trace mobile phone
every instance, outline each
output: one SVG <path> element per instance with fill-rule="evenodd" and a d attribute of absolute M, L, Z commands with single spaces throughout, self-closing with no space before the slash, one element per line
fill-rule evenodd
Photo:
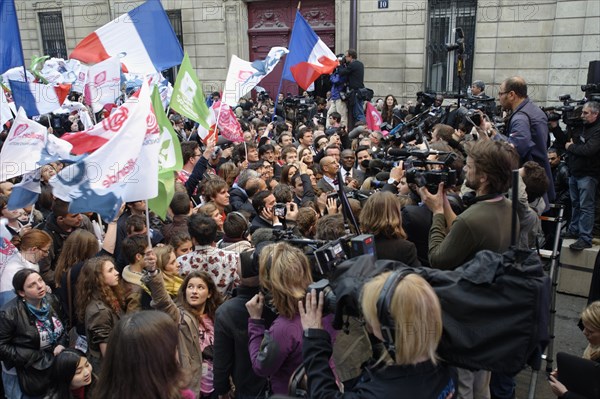
<path fill-rule="evenodd" d="M 282 203 L 276 203 L 273 208 L 273 213 L 274 211 L 275 216 L 280 217 L 285 217 L 286 213 L 286 204 Z"/>

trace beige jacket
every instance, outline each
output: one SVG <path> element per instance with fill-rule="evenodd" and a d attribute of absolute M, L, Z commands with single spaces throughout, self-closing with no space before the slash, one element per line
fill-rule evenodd
<path fill-rule="evenodd" d="M 151 306 L 155 309 L 165 312 L 178 324 L 179 330 L 179 343 L 178 347 L 181 365 L 184 370 L 189 371 L 191 379 L 189 388 L 199 397 L 200 391 L 200 383 L 202 376 L 202 352 L 200 348 L 199 333 L 199 323 L 195 316 L 184 309 L 182 305 L 175 303 L 169 295 L 164 286 L 162 273 L 160 271 L 154 276 L 145 274 L 141 281 L 150 289 L 152 297 Z"/>

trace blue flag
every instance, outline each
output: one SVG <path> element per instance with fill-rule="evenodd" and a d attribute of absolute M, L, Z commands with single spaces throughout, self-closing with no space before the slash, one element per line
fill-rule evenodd
<path fill-rule="evenodd" d="M 0 0 L 0 74 L 14 67 L 24 66 L 24 60 L 16 10 L 14 0 Z"/>

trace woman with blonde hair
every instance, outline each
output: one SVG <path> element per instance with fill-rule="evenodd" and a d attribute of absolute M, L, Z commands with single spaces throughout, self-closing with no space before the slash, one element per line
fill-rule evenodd
<path fill-rule="evenodd" d="M 156 257 L 156 266 L 163 274 L 164 286 L 171 298 L 175 299 L 182 284 L 183 280 L 178 273 L 179 268 L 174 249 L 171 245 L 165 245 L 163 246 L 153 248 L 153 251 Z"/>
<path fill-rule="evenodd" d="M 307 294 L 305 303 L 298 302 L 302 325 L 305 331 L 302 345 L 310 398 L 380 398 L 389 397 L 411 399 L 449 399 L 455 397 L 457 384 L 456 371 L 437 359 L 436 350 L 442 335 L 442 314 L 439 300 L 430 285 L 419 275 L 399 270 L 381 274 L 368 281 L 362 289 L 360 303 L 368 331 L 384 343 L 385 349 L 377 362 L 364 371 L 359 383 L 349 391 L 340 393 L 335 383 L 335 378 L 326 365 L 327 354 L 331 353 L 328 334 L 322 328 L 323 291 L 317 296 L 315 290 Z"/>
<path fill-rule="evenodd" d="M 287 394 L 290 377 L 302 362 L 302 335 L 303 331 L 297 306 L 298 302 L 303 299 L 307 288 L 312 282 L 310 265 L 308 260 L 301 250 L 283 242 L 260 247 L 259 268 L 260 286 L 269 292 L 270 302 L 276 309 L 279 315 L 267 331 L 264 321 L 261 316 L 265 298 L 262 294 L 255 295 L 246 305 L 250 317 L 248 325 L 249 345 L 250 358 L 254 372 L 261 377 L 270 377 L 273 393 L 278 394 Z M 333 338 L 330 343 L 334 340 L 335 332 L 331 325 L 332 316 L 325 316 L 323 323 Z M 329 366 L 333 368 L 333 363 L 330 359 Z"/>
<path fill-rule="evenodd" d="M 581 314 L 581 319 L 583 326 L 583 333 L 588 341 L 588 345 L 585 350 L 582 357 L 586 359 L 600 363 L 600 301 L 595 301 L 588 305 Z M 554 370 L 549 377 L 549 382 L 552 392 L 558 397 L 562 399 L 587 399 L 586 397 L 570 391 L 568 391 L 567 387 L 558 380 L 560 370 Z"/>
<path fill-rule="evenodd" d="M 7 260 L 5 265 L 0 274 L 0 306 L 6 303 L 17 295 L 13 289 L 12 281 L 15 274 L 22 269 L 31 269 L 40 272 L 39 262 L 48 256 L 53 242 L 51 236 L 43 230 L 33 229 L 23 235 L 18 246 L 19 252 L 15 253 Z"/>
<path fill-rule="evenodd" d="M 217 236 L 216 241 L 222 240 L 224 233 L 223 229 L 224 219 L 224 214 L 221 214 L 218 208 L 215 203 L 211 201 L 204 204 L 198 208 L 197 213 L 204 216 L 214 219 L 217 225 Z"/>
<path fill-rule="evenodd" d="M 411 242 L 406 240 L 406 234 L 402 227 L 402 220 L 400 199 L 390 192 L 378 192 L 369 197 L 360 213 L 360 225 L 363 233 L 375 235 L 375 243 L 378 259 L 384 259 L 400 261 L 410 266 L 420 266 L 415 245 Z"/>

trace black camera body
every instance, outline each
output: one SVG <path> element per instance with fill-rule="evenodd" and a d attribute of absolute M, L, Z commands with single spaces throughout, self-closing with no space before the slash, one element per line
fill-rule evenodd
<path fill-rule="evenodd" d="M 444 182 L 444 187 L 452 187 L 456 185 L 457 179 L 456 171 L 451 169 L 441 170 L 425 170 L 413 167 L 406 171 L 406 179 L 409 184 L 413 183 L 420 187 L 426 187 L 429 192 L 434 195 L 437 193 L 439 184 Z"/>

